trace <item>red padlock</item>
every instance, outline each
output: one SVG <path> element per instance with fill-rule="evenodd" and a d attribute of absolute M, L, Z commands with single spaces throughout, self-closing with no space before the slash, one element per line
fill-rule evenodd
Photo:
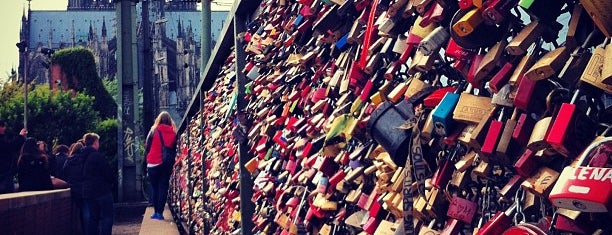
<path fill-rule="evenodd" d="M 481 228 L 478 231 L 477 235 L 496 235 L 500 234 L 512 226 L 512 215 L 516 212 L 517 204 L 515 203 L 508 209 L 504 212 L 499 212 L 492 218 Z"/>
<path fill-rule="evenodd" d="M 478 208 L 477 203 L 473 201 L 455 196 L 451 199 L 449 207 L 447 211 L 447 216 L 454 219 L 464 222 L 470 225 Z"/>
<path fill-rule="evenodd" d="M 586 212 L 608 212 L 612 210 L 612 168 L 606 168 L 582 166 L 584 163 L 588 163 L 590 159 L 600 154 L 612 155 L 612 137 L 606 137 L 594 142 L 586 148 L 580 157 L 580 166 L 569 166 L 564 168 L 558 181 L 553 188 L 549 196 L 549 198 L 553 205 L 557 207 Z"/>

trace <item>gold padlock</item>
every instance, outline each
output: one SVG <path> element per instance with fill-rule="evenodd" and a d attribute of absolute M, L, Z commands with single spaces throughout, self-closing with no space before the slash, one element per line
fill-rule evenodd
<path fill-rule="evenodd" d="M 517 65 L 510 78 L 508 82 L 509 84 L 515 88 L 518 88 L 518 83 L 523 77 L 526 71 L 528 70 L 535 64 L 536 60 L 536 56 L 532 53 L 529 53 L 524 56 L 523 57 Z"/>
<path fill-rule="evenodd" d="M 453 112 L 453 119 L 457 121 L 466 123 L 470 124 L 475 123 L 479 123 L 483 117 L 492 111 L 495 107 L 491 102 L 491 98 L 483 96 L 477 96 L 470 93 L 471 89 L 469 84 L 465 92 L 461 93 L 459 100 Z"/>
<path fill-rule="evenodd" d="M 541 167 L 530 177 L 526 179 L 521 185 L 522 188 L 531 192 L 539 196 L 547 196 L 560 174 L 560 173 L 550 168 L 546 167 Z"/>
<path fill-rule="evenodd" d="M 591 57 L 580 79 L 580 80 L 588 83 L 600 89 L 601 89 L 610 94 L 612 94 L 612 85 L 604 84 L 602 74 L 603 72 L 603 66 L 612 62 L 608 61 L 607 60 L 607 64 L 605 60 L 606 59 L 605 55 L 606 51 L 603 46 L 597 46 L 593 52 Z M 606 39 L 606 42 L 610 40 Z"/>
<path fill-rule="evenodd" d="M 525 74 L 526 77 L 534 81 L 542 80 L 548 78 L 561 70 L 565 64 L 568 60 L 570 55 L 570 51 L 566 46 L 562 46 L 547 53 L 534 64 Z"/>
<path fill-rule="evenodd" d="M 605 49 L 604 56 L 604 62 L 602 70 L 602 82 L 607 85 L 612 85 L 612 62 L 610 62 L 612 59 L 612 44 L 608 44 Z"/>
<path fill-rule="evenodd" d="M 456 168 L 458 172 L 465 172 L 468 168 L 472 166 L 478 155 L 475 151 L 471 150 L 473 151 L 468 152 L 464 157 L 455 163 L 455 168 Z"/>
<path fill-rule="evenodd" d="M 464 37 L 469 35 L 485 20 L 482 16 L 482 12 L 480 8 L 476 8 L 471 10 L 467 13 L 452 26 L 452 28 L 457 35 L 461 37 Z"/>
<path fill-rule="evenodd" d="M 480 64 L 475 72 L 475 77 L 474 77 L 476 81 L 482 81 L 486 79 L 491 73 L 502 61 L 503 53 L 508 43 L 505 39 L 503 39 L 490 48 L 483 58 Z"/>
<path fill-rule="evenodd" d="M 516 56 L 524 54 L 526 52 L 530 45 L 534 43 L 540 36 L 544 30 L 544 25 L 537 21 L 532 21 L 519 32 L 519 34 L 512 39 L 505 48 L 508 54 Z"/>

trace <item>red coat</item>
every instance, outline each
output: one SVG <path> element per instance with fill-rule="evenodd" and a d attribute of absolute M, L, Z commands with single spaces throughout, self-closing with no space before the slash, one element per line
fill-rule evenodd
<path fill-rule="evenodd" d="M 162 164 L 162 152 L 160 136 L 156 130 L 160 130 L 163 136 L 165 146 L 169 147 L 176 143 L 175 140 L 176 134 L 171 126 L 163 124 L 159 124 L 154 132 L 152 132 L 148 138 L 152 138 L 150 150 L 146 156 L 146 160 L 148 164 Z"/>

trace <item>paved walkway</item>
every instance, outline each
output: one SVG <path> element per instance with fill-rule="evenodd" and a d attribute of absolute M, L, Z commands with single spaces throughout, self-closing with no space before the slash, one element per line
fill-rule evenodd
<path fill-rule="evenodd" d="M 164 215 L 165 220 L 163 221 L 152 219 L 150 217 L 154 212 L 153 207 L 147 207 L 145 212 L 143 218 L 140 230 L 140 235 L 153 235 L 157 234 L 164 235 L 178 235 L 180 234 L 168 207 L 164 211 L 163 217 Z"/>

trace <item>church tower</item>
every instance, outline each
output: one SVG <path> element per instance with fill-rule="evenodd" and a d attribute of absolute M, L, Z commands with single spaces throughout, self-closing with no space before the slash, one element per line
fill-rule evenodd
<path fill-rule="evenodd" d="M 29 22 L 28 20 L 30 11 L 29 4 L 28 7 L 27 14 L 24 6 L 23 10 L 20 29 L 20 42 L 29 42 Z M 29 54 L 29 50 L 25 52 L 27 53 L 19 53 L 19 58 L 18 77 L 18 81 L 22 81 L 25 69 L 24 65 L 26 64 L 25 61 L 28 56 L 27 54 Z M 30 46 L 29 44 L 28 47 Z"/>

